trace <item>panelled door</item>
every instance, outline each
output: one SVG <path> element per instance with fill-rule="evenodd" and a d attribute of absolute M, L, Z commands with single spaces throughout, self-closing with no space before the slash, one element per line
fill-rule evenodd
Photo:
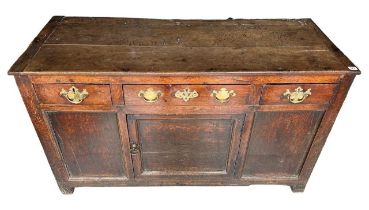
<path fill-rule="evenodd" d="M 54 136 L 69 173 L 71 179 L 76 178 L 89 178 L 110 179 L 114 178 L 119 179 L 128 179 L 130 172 L 129 166 L 131 161 L 129 157 L 129 147 L 124 147 L 120 133 L 118 118 L 116 112 L 98 112 L 60 111 L 47 111 L 45 113 L 49 122 L 49 126 L 53 131 Z"/>
<path fill-rule="evenodd" d="M 196 114 L 174 115 L 158 115 L 154 114 L 146 115 L 133 114 L 128 116 L 128 123 L 130 142 L 135 174 L 137 178 L 170 178 L 178 177 L 182 179 L 205 176 L 210 178 L 213 177 L 221 177 L 233 175 L 233 168 L 235 159 L 237 155 L 244 115 L 220 115 L 210 114 L 202 115 Z"/>
<path fill-rule="evenodd" d="M 247 179 L 262 179 L 266 180 L 275 179 L 288 179 L 297 180 L 325 112 L 337 89 L 337 84 L 268 84 L 263 86 L 262 96 L 261 96 L 258 109 L 254 114 L 254 118 L 246 149 L 240 153 L 244 154 L 239 164 L 244 166 L 236 173 L 241 177 Z"/>
<path fill-rule="evenodd" d="M 282 111 L 264 111 L 255 113 L 253 127 L 247 149 L 244 167 L 242 174 L 244 178 L 297 178 L 299 174 L 306 155 L 314 138 L 316 132 L 324 112 L 322 111 L 312 111 L 302 110 Z"/>

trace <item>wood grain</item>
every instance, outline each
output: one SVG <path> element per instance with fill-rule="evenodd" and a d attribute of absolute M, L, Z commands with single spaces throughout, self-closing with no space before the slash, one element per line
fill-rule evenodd
<path fill-rule="evenodd" d="M 240 139 L 240 131 L 243 119 L 242 116 L 222 115 L 176 115 L 172 116 L 148 115 L 130 115 L 128 120 L 130 139 L 141 146 L 140 153 L 135 155 L 135 171 L 139 171 L 142 173 L 135 175 L 146 177 L 181 177 L 185 179 L 202 175 L 213 176 L 231 174 L 233 170 L 233 164 Z"/>
<path fill-rule="evenodd" d="M 63 194 L 72 194 L 75 187 L 98 186 L 229 185 L 272 184 L 289 185 L 294 193 L 303 191 L 353 80 L 360 70 L 349 71 L 347 66 L 355 66 L 327 37 L 311 19 L 274 20 L 164 20 L 127 18 L 53 17 L 8 73 L 16 76 L 16 82 L 60 189 Z M 89 96 L 80 104 L 71 104 L 59 95 L 61 89 L 68 89 L 72 86 L 89 91 Z M 292 92 L 299 86 L 306 90 L 310 87 L 312 94 L 300 104 L 291 104 L 283 94 L 288 89 Z M 212 90 L 218 90 L 223 87 L 235 91 L 236 95 L 226 103 L 220 103 L 210 96 Z M 151 87 L 164 93 L 157 102 L 148 104 L 137 93 Z M 175 92 L 186 88 L 197 91 L 199 96 L 186 102 L 175 97 Z M 132 149 L 132 144 L 140 145 L 136 154 Z"/>
<path fill-rule="evenodd" d="M 25 68 L 24 72 L 58 72 L 62 71 L 83 72 L 158 72 L 222 72 L 233 71 L 240 72 L 269 70 L 270 71 L 312 71 L 347 70 L 347 66 L 343 67 L 341 62 L 336 58 L 334 53 L 328 50 L 310 47 L 290 47 L 286 48 L 282 47 L 260 47 L 244 48 L 222 47 L 212 47 L 211 49 L 204 47 L 184 47 L 170 46 L 160 47 L 150 46 L 136 47 L 109 45 L 48 45 L 42 47 L 29 65 Z"/>
<path fill-rule="evenodd" d="M 85 113 L 71 112 L 49 112 L 48 114 L 49 120 L 62 153 L 65 163 L 67 166 L 71 177 L 116 177 L 127 176 L 122 161 L 122 154 L 116 114 L 114 113 Z"/>
<path fill-rule="evenodd" d="M 309 149 L 317 128 L 318 128 L 323 112 L 319 111 L 276 111 L 274 112 L 256 112 L 253 128 L 252 130 L 246 155 L 246 161 L 243 175 L 247 176 L 264 177 L 262 176 L 279 177 L 289 177 L 298 176 L 306 154 Z"/>
<path fill-rule="evenodd" d="M 240 86 L 232 85 L 124 85 L 125 102 L 128 107 L 128 105 L 151 106 L 230 106 L 245 105 L 249 104 L 250 93 L 252 94 L 250 85 L 238 85 Z M 153 103 L 146 102 L 143 98 L 138 96 L 139 91 L 145 91 L 149 88 L 152 88 L 156 91 L 160 91 L 163 95 L 159 97 L 157 101 Z M 236 95 L 230 97 L 229 101 L 222 103 L 216 100 L 211 94 L 213 90 L 219 91 L 221 88 L 225 88 L 229 91 L 233 90 Z M 198 97 L 190 99 L 189 101 L 185 101 L 182 99 L 174 97 L 177 91 L 182 91 L 185 89 L 189 89 L 198 93 Z"/>
<path fill-rule="evenodd" d="M 223 72 L 234 71 L 238 72 L 263 71 L 281 72 L 286 71 L 337 71 L 350 72 L 347 65 L 354 66 L 330 41 L 310 19 L 277 20 L 164 20 L 114 18 L 55 17 L 47 25 L 42 35 L 42 43 L 32 47 L 29 51 L 30 56 L 23 56 L 8 74 L 64 72 L 100 72 L 104 73 L 115 72 L 124 74 L 128 72 Z"/>
<path fill-rule="evenodd" d="M 15 79 L 23 100 L 35 129 L 42 146 L 44 150 L 50 166 L 58 184 L 60 183 L 62 193 L 68 193 L 73 191 L 71 185 L 67 182 L 68 180 L 69 174 L 65 166 L 64 161 L 59 151 L 59 148 L 53 136 L 43 112 L 40 108 L 37 99 L 36 95 L 33 89 L 29 78 L 25 76 L 16 76 Z"/>
<path fill-rule="evenodd" d="M 72 105 L 76 106 L 76 104 L 70 103 L 67 99 L 60 95 L 61 90 L 69 91 L 70 87 L 75 86 L 81 93 L 85 88 L 89 95 L 78 105 L 111 105 L 111 100 L 110 85 L 98 85 L 76 84 L 38 84 L 34 86 L 37 96 L 37 97 L 41 104 L 59 104 Z"/>
<path fill-rule="evenodd" d="M 325 46 L 317 33 L 312 33 L 312 28 L 307 20 L 277 20 L 273 21 L 263 20 L 164 20 L 133 19 L 125 18 L 120 19 L 104 18 L 91 18 L 88 22 L 80 18 L 72 18 L 66 17 L 52 36 L 47 40 L 47 44 L 54 44 L 115 45 L 142 46 L 175 46 L 198 47 L 228 46 L 232 47 L 259 46 Z"/>
<path fill-rule="evenodd" d="M 40 48 L 50 35 L 54 31 L 56 26 L 62 21 L 64 17 L 59 16 L 55 16 L 50 19 L 50 20 L 40 32 L 33 40 L 26 50 L 18 59 L 12 66 L 8 72 L 8 74 L 12 75 L 13 74 L 17 74 L 23 71 L 24 69 L 29 63 L 32 59 L 35 54 L 37 54 L 37 53 Z"/>
<path fill-rule="evenodd" d="M 260 101 L 260 104 L 270 105 L 277 104 L 292 104 L 287 97 L 283 95 L 286 91 L 288 89 L 291 93 L 294 92 L 297 87 L 303 88 L 303 91 L 308 91 L 306 90 L 311 89 L 311 95 L 307 96 L 305 100 L 298 104 L 329 104 L 337 89 L 338 85 L 336 84 L 284 84 L 282 85 L 266 85 L 263 87 L 262 94 Z"/>

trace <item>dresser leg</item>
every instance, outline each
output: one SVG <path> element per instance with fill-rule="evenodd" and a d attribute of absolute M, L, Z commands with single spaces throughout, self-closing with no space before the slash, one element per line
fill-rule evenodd
<path fill-rule="evenodd" d="M 298 185 L 294 185 L 290 186 L 290 187 L 292 191 L 292 192 L 296 193 L 297 192 L 304 192 L 306 184 L 296 184 Z"/>
<path fill-rule="evenodd" d="M 74 190 L 74 187 L 70 187 L 66 185 L 63 183 L 58 183 L 59 188 L 62 193 L 65 194 L 73 194 Z"/>

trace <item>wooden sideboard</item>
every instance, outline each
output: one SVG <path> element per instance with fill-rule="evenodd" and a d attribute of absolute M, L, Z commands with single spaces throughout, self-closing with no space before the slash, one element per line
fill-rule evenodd
<path fill-rule="evenodd" d="M 53 17 L 8 72 L 14 76 L 60 189 L 64 193 L 73 193 L 75 187 L 96 186 L 206 185 L 231 185 L 274 184 L 289 185 L 294 192 L 303 191 L 324 144 L 352 82 L 360 71 L 320 30 L 311 19 L 279 20 L 170 20 L 111 18 Z"/>

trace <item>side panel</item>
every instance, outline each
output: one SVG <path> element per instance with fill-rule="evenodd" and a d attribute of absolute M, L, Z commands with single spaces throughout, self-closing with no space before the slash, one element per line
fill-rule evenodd
<path fill-rule="evenodd" d="M 305 158 L 319 125 L 324 112 L 322 111 L 273 111 L 269 112 L 258 112 L 256 113 L 247 151 L 243 174 L 244 177 L 297 177 L 300 171 Z"/>
<path fill-rule="evenodd" d="M 60 148 L 62 155 L 71 177 L 118 177 L 127 176 L 124 167 L 122 153 L 122 146 L 120 140 L 119 131 L 116 113 L 110 112 L 101 112 L 97 113 L 91 112 L 48 112 L 47 114 L 52 128 Z"/>

